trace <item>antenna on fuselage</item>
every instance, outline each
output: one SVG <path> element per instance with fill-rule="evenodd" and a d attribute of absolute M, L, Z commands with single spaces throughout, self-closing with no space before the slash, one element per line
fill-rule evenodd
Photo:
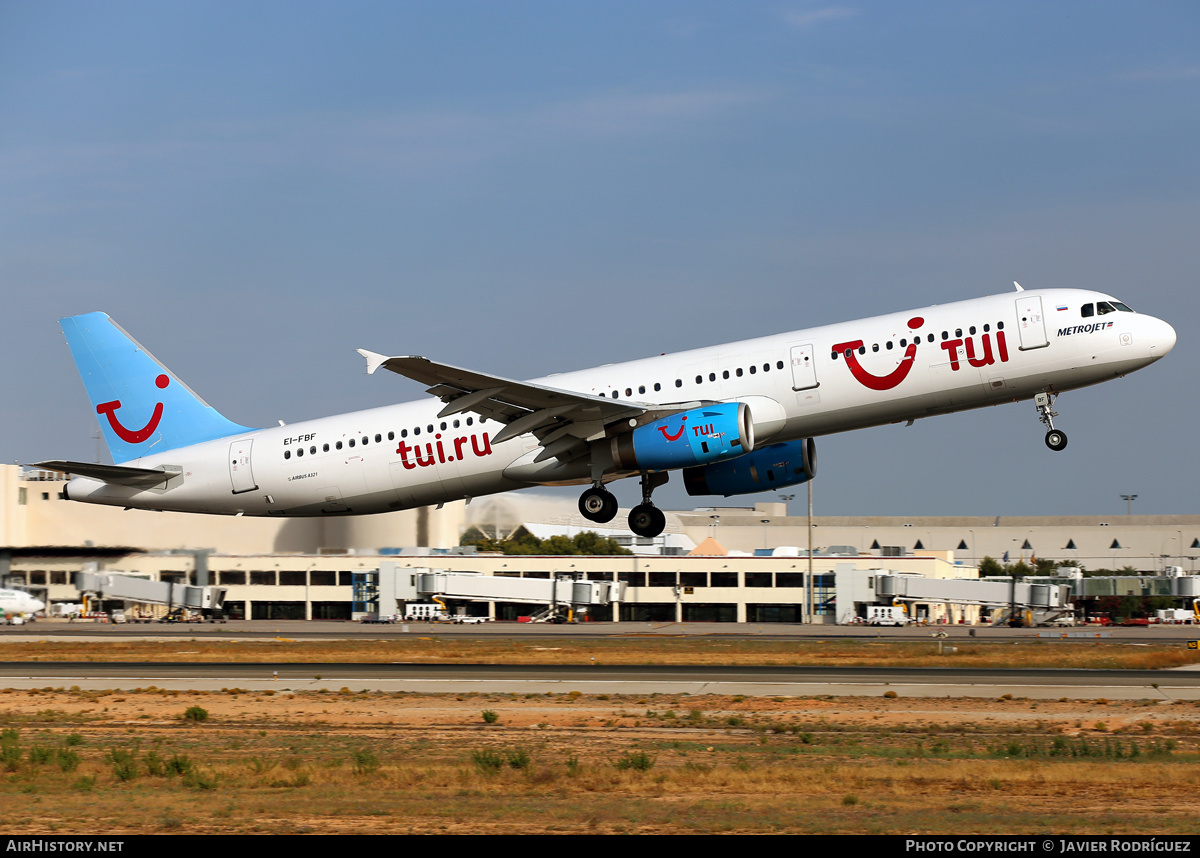
<path fill-rule="evenodd" d="M 1016 281 L 1014 280 L 1013 282 L 1016 289 L 1016 291 L 1021 292 L 1025 291 L 1021 285 Z"/>

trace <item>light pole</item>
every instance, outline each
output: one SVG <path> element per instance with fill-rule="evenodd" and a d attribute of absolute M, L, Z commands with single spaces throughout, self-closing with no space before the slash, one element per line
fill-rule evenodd
<path fill-rule="evenodd" d="M 1138 494 L 1123 494 L 1119 496 L 1127 502 L 1127 515 L 1132 515 L 1132 502 L 1138 498 Z"/>
<path fill-rule="evenodd" d="M 804 611 L 806 622 L 813 623 L 813 590 L 815 582 L 813 575 L 813 500 L 812 483 L 811 478 L 807 483 L 808 516 L 807 523 L 808 559 L 808 576 Z"/>

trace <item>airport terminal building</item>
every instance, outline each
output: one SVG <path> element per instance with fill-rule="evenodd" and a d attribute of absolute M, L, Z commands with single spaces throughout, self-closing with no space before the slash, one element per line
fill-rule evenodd
<path fill-rule="evenodd" d="M 0 579 L 36 593 L 53 605 L 79 603 L 74 574 L 85 571 L 119 572 L 147 579 L 224 587 L 226 609 L 233 618 L 347 620 L 375 611 L 390 614 L 392 606 L 371 605 L 364 596 L 383 571 L 443 571 L 522 579 L 572 578 L 625 584 L 620 603 L 591 610 L 590 619 L 641 622 L 847 622 L 870 599 L 883 597 L 867 591 L 879 573 L 935 579 L 975 579 L 984 556 L 1012 562 L 1053 559 L 1092 569 L 1124 570 L 1131 589 L 1169 568 L 1190 576 L 1200 549 L 1200 516 L 1028 517 L 815 517 L 809 565 L 807 517 L 788 515 L 785 504 L 759 504 L 753 508 L 716 508 L 669 513 L 667 533 L 652 540 L 598 527 L 577 515 L 571 502 L 506 495 L 477 501 L 471 509 L 460 503 L 373 516 L 278 520 L 158 513 L 88 505 L 63 500 L 61 475 L 0 465 Z M 502 537 L 522 526 L 538 535 L 596 529 L 634 550 L 631 556 L 510 556 L 472 553 L 457 546 L 463 532 L 472 527 Z M 528 606 L 497 601 L 451 602 L 451 611 L 505 620 L 528 613 Z M 974 622 L 979 616 L 976 607 L 930 600 L 916 607 L 929 622 Z"/>

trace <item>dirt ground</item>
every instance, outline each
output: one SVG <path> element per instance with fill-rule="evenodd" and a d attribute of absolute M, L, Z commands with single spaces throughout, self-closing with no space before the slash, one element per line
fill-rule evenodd
<path fill-rule="evenodd" d="M 647 706 L 685 712 L 700 709 L 710 718 L 740 716 L 760 721 L 825 719 L 846 728 L 922 728 L 928 725 L 967 725 L 993 722 L 1013 725 L 1054 723 L 1061 736 L 1093 733 L 1098 721 L 1104 734 L 1117 734 L 1135 728 L 1194 725 L 1200 730 L 1200 704 L 1149 699 L 1132 701 L 1063 699 L 1056 701 L 1003 698 L 855 697 L 756 697 L 672 694 L 618 695 L 549 694 L 521 695 L 500 693 L 444 694 L 339 692 L 327 693 L 298 691 L 254 692 L 230 687 L 218 692 L 165 690 L 149 687 L 92 693 L 56 688 L 26 691 L 8 689 L 0 693 L 0 707 L 5 721 L 33 719 L 48 709 L 102 732 L 124 725 L 179 725 L 182 706 L 201 705 L 209 712 L 211 724 L 227 727 L 273 723 L 284 727 L 319 723 L 332 729 L 350 731 L 388 726 L 402 729 L 471 727 L 480 723 L 480 706 L 503 712 L 503 723 L 514 730 L 541 726 L 586 727 L 591 721 L 630 726 L 644 720 L 637 712 Z"/>
<path fill-rule="evenodd" d="M 139 690 L 91 692 L 65 689 L 2 693 L 0 713 L 4 730 L 0 810 L 20 834 L 61 831 L 85 818 L 91 831 L 113 833 L 1022 833 L 1194 833 L 1200 806 L 1200 704 L 1150 701 L 888 698 L 556 695 L 271 692 Z"/>

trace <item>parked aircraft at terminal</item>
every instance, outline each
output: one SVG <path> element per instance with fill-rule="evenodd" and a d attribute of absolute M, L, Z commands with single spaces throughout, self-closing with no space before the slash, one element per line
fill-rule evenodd
<path fill-rule="evenodd" d="M 45 609 L 45 602 L 34 597 L 29 593 L 23 590 L 4 588 L 0 590 L 0 616 L 17 615 L 21 616 L 34 614 Z"/>
<path fill-rule="evenodd" d="M 434 398 L 258 430 L 224 418 L 102 312 L 60 320 L 116 466 L 51 460 L 36 466 L 74 474 L 64 492 L 72 500 L 133 508 L 257 516 L 310 516 L 379 513 L 541 485 L 587 485 L 578 502 L 582 515 L 601 524 L 615 518 L 618 503 L 605 483 L 640 474 L 643 499 L 629 514 L 629 528 L 643 537 L 662 533 L 666 517 L 652 504 L 651 493 L 678 469 L 690 495 L 735 495 L 769 491 L 806 482 L 816 474 L 815 436 L 1033 398 L 1051 450 L 1065 449 L 1068 437 L 1054 425 L 1054 402 L 1059 393 L 1119 377 L 1153 363 L 1171 351 L 1177 335 L 1170 325 L 1099 292 L 1066 289 L 1022 290 L 1018 291 L 523 381 L 460 368 L 415 356 L 388 356 L 361 349 L 369 373 L 384 369 L 424 383 Z"/>

